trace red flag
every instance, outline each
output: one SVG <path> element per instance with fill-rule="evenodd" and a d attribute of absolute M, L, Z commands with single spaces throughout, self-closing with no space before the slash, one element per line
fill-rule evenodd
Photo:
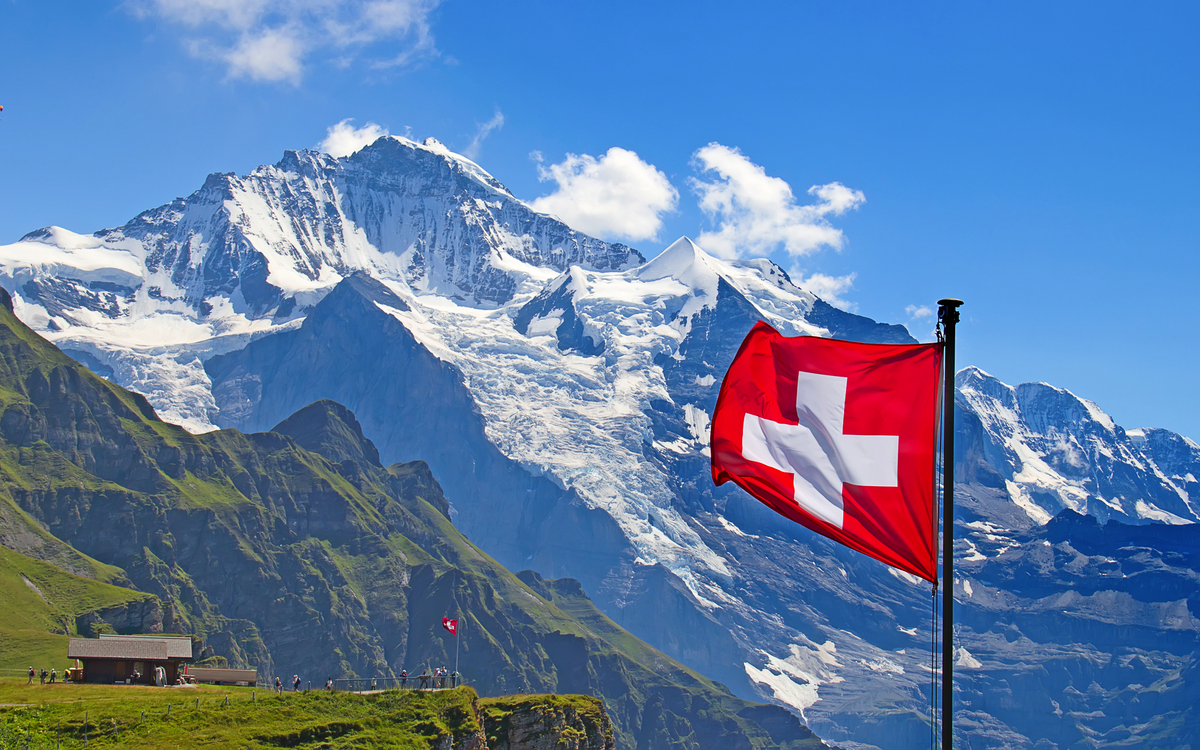
<path fill-rule="evenodd" d="M 936 578 L 934 507 L 934 478 L 942 344 L 879 345 L 809 337 L 786 338 L 761 321 L 747 335 L 722 384 L 711 426 L 712 479 L 718 485 L 731 480 L 774 510 L 816 532 L 895 567 L 932 581 Z"/>
<path fill-rule="evenodd" d="M 444 617 L 442 623 L 443 627 L 453 635 L 457 636 L 458 620 Z"/>

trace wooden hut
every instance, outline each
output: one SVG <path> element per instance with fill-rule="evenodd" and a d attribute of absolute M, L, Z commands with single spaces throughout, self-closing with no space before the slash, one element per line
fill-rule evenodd
<path fill-rule="evenodd" d="M 68 658 L 79 660 L 82 666 L 84 682 L 113 684 L 134 681 L 141 684 L 154 684 L 154 667 L 163 667 L 167 685 L 174 684 L 180 672 L 180 665 L 192 659 L 192 643 L 189 637 L 128 636 L 110 635 L 95 639 L 73 638 L 69 641 Z"/>

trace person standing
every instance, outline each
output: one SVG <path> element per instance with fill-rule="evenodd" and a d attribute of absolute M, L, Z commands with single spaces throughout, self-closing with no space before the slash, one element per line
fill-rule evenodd
<path fill-rule="evenodd" d="M 280 678 L 277 676 L 275 679 L 275 689 L 277 693 L 281 695 L 283 691 L 283 686 Z"/>
<path fill-rule="evenodd" d="M 35 670 L 33 666 L 30 666 L 28 672 L 28 680 L 27 684 L 30 685 L 32 684 L 32 681 L 35 675 Z"/>
<path fill-rule="evenodd" d="M 301 680 L 298 675 L 294 675 L 293 682 L 293 692 L 298 692 L 301 684 Z"/>
<path fill-rule="evenodd" d="M 53 685 L 56 681 L 56 668 L 51 668 L 50 673 L 50 677 L 49 682 Z"/>

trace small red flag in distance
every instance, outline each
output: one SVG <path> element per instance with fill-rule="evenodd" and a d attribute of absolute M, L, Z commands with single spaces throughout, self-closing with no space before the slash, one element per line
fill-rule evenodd
<path fill-rule="evenodd" d="M 444 628 L 453 635 L 457 636 L 458 620 L 444 617 L 442 623 Z"/>
<path fill-rule="evenodd" d="M 812 337 L 785 337 L 761 321 L 747 335 L 722 384 L 712 422 L 710 443 L 713 480 L 718 485 L 731 481 L 774 510 L 816 532 L 899 569 L 933 582 L 937 576 L 934 489 L 942 344 L 902 345 L 869 344 Z"/>

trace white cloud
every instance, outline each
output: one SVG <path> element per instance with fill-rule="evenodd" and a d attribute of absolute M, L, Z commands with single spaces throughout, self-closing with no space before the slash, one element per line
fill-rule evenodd
<path fill-rule="evenodd" d="M 504 116 L 498 108 L 491 119 L 479 126 L 475 135 L 471 142 L 463 151 L 463 155 L 473 160 L 477 158 L 483 142 L 493 131 L 502 127 L 505 120 Z"/>
<path fill-rule="evenodd" d="M 302 72 L 303 45 L 294 33 L 286 29 L 266 29 L 256 35 L 250 34 L 243 36 L 234 48 L 220 55 L 228 67 L 228 73 L 231 78 L 248 78 L 252 80 L 276 82 L 285 80 L 298 85 Z"/>
<path fill-rule="evenodd" d="M 346 157 L 372 143 L 379 138 L 388 135 L 388 130 L 374 123 L 370 122 L 360 128 L 356 128 L 351 125 L 353 118 L 347 118 L 328 128 L 326 137 L 316 146 L 319 150 L 336 157 Z"/>
<path fill-rule="evenodd" d="M 538 164 L 539 180 L 552 180 L 558 184 L 554 192 L 533 201 L 530 205 L 537 211 L 553 214 L 574 228 L 594 236 L 632 241 L 656 239 L 662 224 L 662 215 L 675 209 L 679 194 L 664 174 L 652 165 L 641 160 L 635 152 L 615 147 L 599 158 L 588 155 L 568 154 L 562 162 L 546 168 Z"/>
<path fill-rule="evenodd" d="M 853 311 L 858 306 L 844 299 L 843 295 L 850 291 L 856 276 L 856 272 L 843 276 L 832 276 L 820 273 L 814 273 L 804 278 L 802 270 L 794 269 L 791 275 L 797 285 L 815 294 L 827 303 L 842 310 Z"/>
<path fill-rule="evenodd" d="M 836 182 L 812 187 L 807 192 L 819 202 L 806 205 L 798 205 L 787 181 L 767 175 L 764 168 L 754 163 L 738 150 L 716 143 L 710 143 L 693 154 L 693 164 L 701 173 L 715 173 L 716 178 L 710 181 L 692 179 L 690 183 L 699 196 L 699 205 L 717 227 L 716 231 L 703 231 L 696 241 L 707 250 L 727 258 L 767 255 L 781 248 L 793 257 L 805 256 L 823 247 L 841 248 L 844 242 L 842 231 L 830 225 L 826 218 L 830 215 L 839 216 L 865 202 L 864 194 Z"/>
<path fill-rule="evenodd" d="M 436 54 L 428 18 L 441 0 L 127 0 L 125 7 L 139 18 L 157 20 L 189 30 L 188 46 L 194 55 L 223 62 L 230 78 L 246 78 L 258 81 L 300 83 L 305 63 L 315 52 L 326 50 L 336 53 L 329 58 L 332 65 L 345 67 L 359 52 L 373 56 L 375 67 L 403 66 Z"/>
<path fill-rule="evenodd" d="M 933 342 L 936 338 L 936 327 L 925 328 L 936 321 L 936 310 L 928 305 L 908 305 L 904 310 L 909 318 L 908 327 L 911 333 L 915 328 L 918 332 L 916 335 L 918 339 L 924 342 Z M 919 332 L 923 329 L 924 333 Z"/>

